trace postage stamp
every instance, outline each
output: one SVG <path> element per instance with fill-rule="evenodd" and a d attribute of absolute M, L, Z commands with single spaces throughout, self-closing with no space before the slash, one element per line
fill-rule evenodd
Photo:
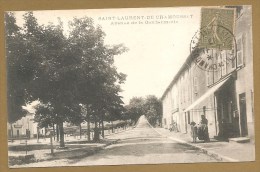
<path fill-rule="evenodd" d="M 202 8 L 201 11 L 201 36 L 199 42 L 199 47 L 207 48 L 211 48 L 226 49 L 230 50 L 234 47 L 232 47 L 233 42 L 232 37 L 234 29 L 234 22 L 235 10 L 231 8 Z"/>
<path fill-rule="evenodd" d="M 191 40 L 190 47 L 190 51 L 193 55 L 195 60 L 196 65 L 200 68 L 207 71 L 215 71 L 220 70 L 228 63 L 232 63 L 236 56 L 236 40 L 234 34 L 233 35 L 234 29 L 234 22 L 235 10 L 231 8 L 201 8 L 201 26 L 200 30 L 195 33 Z"/>

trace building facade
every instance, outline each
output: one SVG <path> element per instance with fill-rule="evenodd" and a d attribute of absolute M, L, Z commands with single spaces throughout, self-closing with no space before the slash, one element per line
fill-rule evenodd
<path fill-rule="evenodd" d="M 179 131 L 185 133 L 190 133 L 190 123 L 193 122 L 199 123 L 201 115 L 205 115 L 208 120 L 208 128 L 210 137 L 221 138 L 225 139 L 235 137 L 248 137 L 254 140 L 254 104 L 253 69 L 252 34 L 252 11 L 251 6 L 226 6 L 226 8 L 236 8 L 236 15 L 234 29 L 235 47 L 231 50 L 216 50 L 212 49 L 208 52 L 213 59 L 218 64 L 218 70 L 204 70 L 200 68 L 194 58 L 196 52 L 192 51 L 162 96 L 163 112 L 163 116 L 162 123 L 164 128 L 169 128 L 172 123 L 176 122 Z M 202 56 L 206 53 L 200 50 L 197 56 Z M 230 52 L 235 52 L 235 55 Z"/>
<path fill-rule="evenodd" d="M 8 123 L 8 138 L 12 138 L 19 139 L 27 137 L 28 138 L 33 138 L 37 137 L 37 129 L 38 123 L 34 122 L 34 113 L 28 113 L 27 115 L 23 117 L 19 120 L 18 119 L 15 123 L 11 124 Z M 45 130 L 44 128 L 42 129 L 38 129 L 40 135 L 44 135 L 45 134 Z"/>

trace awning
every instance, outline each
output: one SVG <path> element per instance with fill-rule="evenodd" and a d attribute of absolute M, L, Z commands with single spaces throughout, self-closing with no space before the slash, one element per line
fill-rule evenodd
<path fill-rule="evenodd" d="M 192 109 L 193 108 L 208 97 L 220 88 L 223 84 L 227 82 L 227 79 L 228 81 L 230 77 L 229 77 L 225 79 L 219 83 L 212 87 L 204 94 L 199 98 L 192 104 L 187 108 L 183 111 L 186 112 Z"/>

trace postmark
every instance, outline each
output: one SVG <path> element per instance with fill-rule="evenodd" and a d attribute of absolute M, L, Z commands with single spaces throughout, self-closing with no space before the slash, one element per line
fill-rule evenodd
<path fill-rule="evenodd" d="M 191 40 L 190 45 L 190 52 L 194 59 L 194 63 L 201 69 L 208 71 L 216 71 L 221 70 L 225 67 L 230 63 L 233 63 L 233 61 L 236 57 L 236 41 L 235 37 L 233 33 L 234 27 L 234 19 L 235 11 L 232 9 L 204 8 L 206 9 L 201 9 L 201 26 L 200 30 L 195 33 Z"/>

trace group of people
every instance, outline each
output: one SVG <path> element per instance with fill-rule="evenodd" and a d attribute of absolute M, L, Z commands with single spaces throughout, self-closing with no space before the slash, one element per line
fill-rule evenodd
<path fill-rule="evenodd" d="M 171 125 L 170 123 L 170 127 L 169 130 L 172 131 L 178 132 L 178 129 L 177 124 L 174 120 Z"/>
<path fill-rule="evenodd" d="M 191 135 L 193 139 L 193 142 L 196 142 L 197 137 L 200 140 L 204 140 L 204 142 L 208 142 L 210 141 L 209 137 L 208 128 L 208 121 L 205 116 L 206 115 L 201 115 L 201 119 L 199 123 L 197 125 L 193 120 L 190 124 L 191 128 Z M 169 130 L 172 131 L 178 132 L 178 129 L 177 124 L 174 120 L 171 125 L 170 123 L 170 127 Z"/>
<path fill-rule="evenodd" d="M 203 141 L 208 142 L 210 141 L 209 137 L 208 128 L 208 121 L 205 116 L 206 115 L 201 115 L 201 119 L 198 125 L 197 126 L 195 122 L 192 122 L 190 123 L 191 127 L 191 133 L 193 140 L 193 142 L 197 142 L 196 141 L 197 136 L 199 140 L 205 140 Z"/>

